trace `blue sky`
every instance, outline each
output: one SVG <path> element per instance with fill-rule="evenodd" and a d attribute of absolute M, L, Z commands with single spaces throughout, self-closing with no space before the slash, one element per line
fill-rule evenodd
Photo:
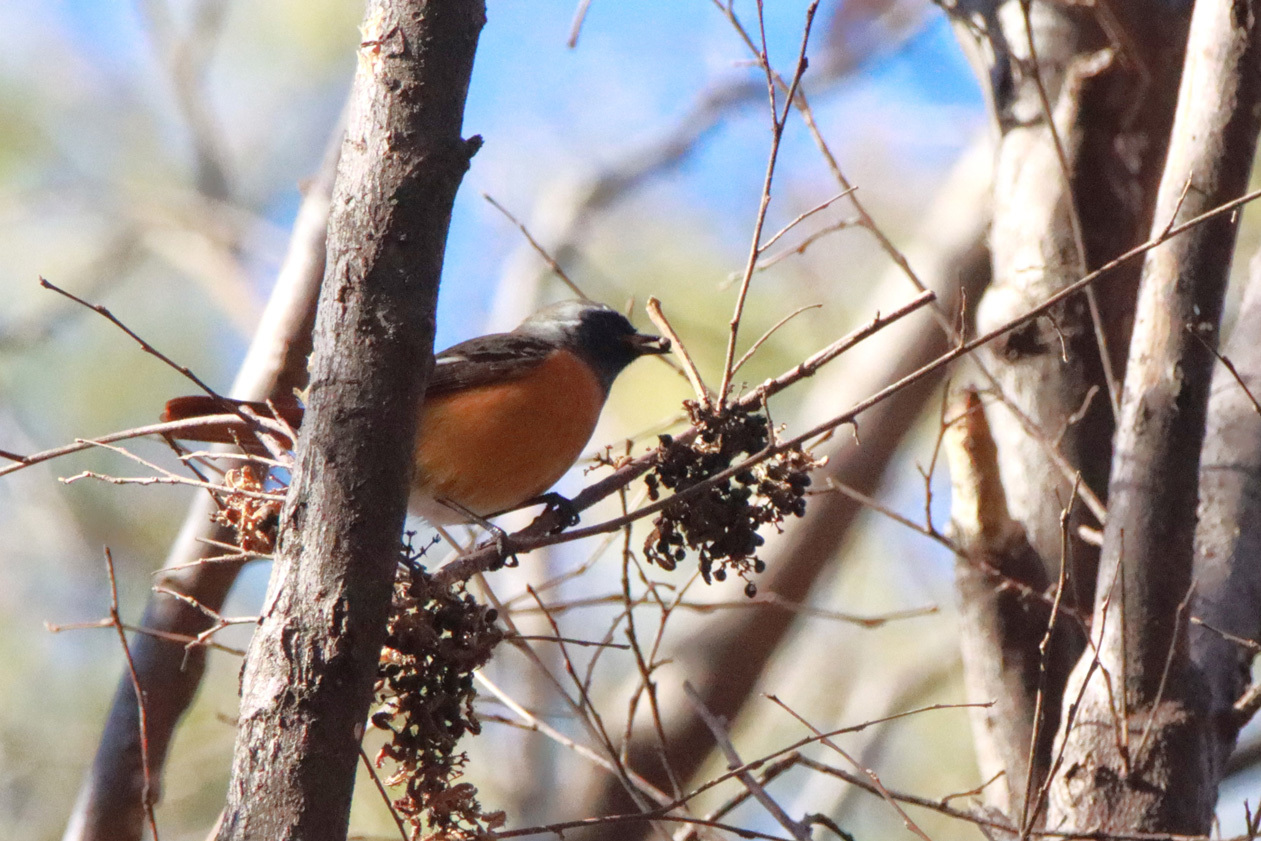
<path fill-rule="evenodd" d="M 451 233 L 440 316 L 440 347 L 479 331 L 500 261 L 520 243 L 511 227 L 479 197 L 488 191 L 524 219 L 541 190 L 567 173 L 599 166 L 661 133 L 712 82 L 754 70 L 729 24 L 707 0 L 594 0 L 575 50 L 566 47 L 575 1 L 490 0 L 467 108 L 466 134 L 481 133 L 486 139 L 460 194 Z M 207 75 L 212 110 L 234 142 L 244 181 L 263 194 L 247 195 L 281 231 L 288 227 L 299 199 L 295 186 L 315 165 L 348 83 L 359 2 L 276 3 L 228 5 L 227 25 Z M 68 97 L 134 103 L 149 113 L 151 131 L 166 149 L 188 144 L 185 131 L 138 4 L 113 0 L 7 0 L 0 10 L 0 69 L 18 84 L 25 74 L 66 73 Z M 843 146 L 896 115 L 916 114 L 926 121 L 896 136 L 894 155 L 906 155 L 920 166 L 944 167 L 978 126 L 981 101 L 943 17 L 932 11 L 926 27 L 900 50 L 870 63 L 854 79 L 816 104 L 830 142 Z M 730 163 L 764 155 L 767 142 L 765 108 L 759 104 L 709 136 L 694 157 L 669 179 L 665 194 L 704 206 L 711 230 L 737 253 L 744 247 L 760 187 L 761 167 Z M 109 172 L 123 128 L 112 126 L 111 115 L 80 118 L 72 107 L 64 122 L 52 121 L 50 135 L 77 164 L 97 174 Z M 806 2 L 779 0 L 766 7 L 766 28 L 772 61 L 787 71 L 799 47 Z M 784 161 L 817 157 L 804 133 L 791 127 L 785 138 Z M 249 38 L 280 38 L 269 66 L 263 48 L 237 46 Z M 261 298 L 270 282 L 273 266 L 256 268 Z M 190 3 L 171 3 L 177 27 L 184 25 Z M 736 4 L 748 27 L 754 26 L 753 3 Z M 827 3 L 816 21 L 816 45 L 827 27 Z M 324 50 L 335 56 L 310 72 Z M 257 172 L 243 160 L 260 154 Z"/>

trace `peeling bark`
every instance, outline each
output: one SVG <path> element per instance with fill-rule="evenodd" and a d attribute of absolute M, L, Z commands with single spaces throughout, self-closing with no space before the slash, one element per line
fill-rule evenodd
<path fill-rule="evenodd" d="M 961 40 L 983 58 L 978 73 L 987 88 L 1001 140 L 996 161 L 994 222 L 990 233 L 994 281 L 978 309 L 977 330 L 981 333 L 1027 310 L 1146 238 L 1173 113 L 1188 15 L 1174 6 L 1115 1 L 1087 5 L 1006 0 L 961 4 L 953 9 Z M 1064 611 L 1086 614 L 1094 603 L 1099 552 L 1080 537 L 1079 525 L 1096 525 L 1079 505 L 1060 523 L 1077 481 L 1101 499 L 1108 481 L 1117 382 L 1124 374 L 1138 264 L 1112 272 L 1085 294 L 1069 299 L 1047 315 L 990 344 L 978 356 L 990 430 L 997 448 L 1000 498 L 1019 530 L 1046 570 L 1042 580 L 1062 578 Z M 991 579 L 961 564 L 959 581 L 972 692 L 989 690 L 1005 710 L 983 726 L 995 769 L 1006 771 L 1008 792 L 1034 798 L 1006 797 L 1010 817 L 1021 826 L 1037 823 L 1043 811 L 1039 783 L 1050 770 L 1045 737 L 1056 719 L 1044 720 L 1022 758 L 1016 745 L 1034 730 L 1037 692 L 1031 692 L 1029 666 L 1039 661 L 1042 636 L 1021 625 Z M 1073 696 L 1064 692 L 1070 665 L 1081 653 L 1083 637 L 1071 626 L 1052 641 L 1041 682 L 1043 712 L 1061 705 L 1071 713 Z M 963 535 L 973 554 L 1018 566 L 1025 553 L 1017 545 L 991 546 L 979 533 Z"/>
<path fill-rule="evenodd" d="M 996 162 L 994 223 L 990 234 L 994 280 L 977 313 L 979 333 L 1020 314 L 1142 240 L 1150 225 L 1152 203 L 1173 110 L 1185 20 L 1165 9 L 1130 10 L 1126 4 L 1108 3 L 1096 9 L 1060 3 L 1030 3 L 1027 17 L 1019 0 L 984 4 L 992 63 L 988 74 L 1001 138 Z M 1062 559 L 1059 515 L 1072 493 L 1073 471 L 1100 497 L 1106 488 L 1114 420 L 1104 362 L 1121 378 L 1138 269 L 1122 267 L 1093 290 L 1109 357 L 1103 357 L 1087 296 L 1076 296 L 1046 316 L 991 344 L 979 357 L 1002 394 L 987 404 L 1009 508 L 1054 579 Z M 1098 552 L 1075 536 L 1083 518 L 1075 512 L 1071 521 L 1067 604 L 1086 610 L 1092 604 Z M 1133 35 L 1121 45 L 1101 18 L 1105 11 L 1124 25 L 1118 30 Z M 1056 449 L 1069 469 L 1053 456 Z"/>
<path fill-rule="evenodd" d="M 997 779 L 984 790 L 987 805 L 1010 816 L 1026 801 L 1027 789 L 1038 790 L 1046 776 L 1060 702 L 1056 693 L 1043 693 L 1043 657 L 1064 657 L 1064 645 L 1051 645 L 1052 605 L 1045 599 L 1051 583 L 1038 555 L 1028 543 L 1022 527 L 1009 516 L 999 475 L 997 453 L 979 397 L 970 391 L 957 398 L 943 444 L 950 466 L 952 489 L 952 535 L 961 552 L 956 558 L 956 585 L 960 598 L 960 631 L 965 680 L 970 701 L 989 705 L 970 710 L 982 779 Z M 1045 664 L 1049 673 L 1064 672 L 1066 664 L 1051 660 Z M 1061 637 L 1069 620 L 1059 615 L 1057 625 Z"/>

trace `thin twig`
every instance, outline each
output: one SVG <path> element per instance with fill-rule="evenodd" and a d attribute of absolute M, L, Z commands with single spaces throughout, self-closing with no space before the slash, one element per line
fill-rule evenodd
<path fill-rule="evenodd" d="M 122 627 L 124 631 L 144 635 L 157 639 L 182 645 L 197 644 L 197 637 L 186 634 L 124 623 Z M 44 628 L 51 633 L 60 633 L 70 631 L 109 628 L 115 625 L 110 618 L 90 621 L 70 623 L 58 623 L 44 622 Z M 239 657 L 244 657 L 246 651 L 209 640 L 204 643 L 206 647 Z"/>
<path fill-rule="evenodd" d="M 232 489 L 224 486 L 179 476 L 148 476 L 126 477 L 113 476 L 93 471 L 83 471 L 77 474 L 59 479 L 62 484 L 71 485 L 86 479 L 93 479 L 115 485 L 180 485 L 202 489 L 225 494 L 232 494 L 263 501 L 280 501 L 283 497 L 283 491 L 250 491 L 243 489 Z"/>
<path fill-rule="evenodd" d="M 842 231 L 859 224 L 857 219 L 842 219 L 813 232 L 796 245 L 759 260 L 756 271 L 762 272 L 791 257 L 802 255 L 817 242 L 831 234 Z M 732 281 L 738 279 L 738 275 L 731 277 Z"/>
<path fill-rule="evenodd" d="M 1235 635 L 1213 626 L 1205 622 L 1200 617 L 1191 617 L 1190 622 L 1198 625 L 1223 638 L 1235 644 L 1240 646 L 1253 655 L 1257 655 L 1261 654 L 1261 644 L 1253 640 Z"/>
<path fill-rule="evenodd" d="M 570 33 L 565 45 L 571 49 L 576 48 L 582 26 L 585 20 L 590 4 L 591 0 L 579 0 L 570 28 Z"/>
<path fill-rule="evenodd" d="M 1243 694 L 1238 698 L 1232 706 L 1236 728 L 1240 729 L 1252 719 L 1261 707 L 1261 683 L 1251 683 Z"/>
<path fill-rule="evenodd" d="M 756 597 L 739 601 L 687 603 L 679 604 L 679 608 L 705 613 L 721 610 L 758 608 L 772 606 L 806 617 L 843 622 L 869 629 L 879 628 L 889 623 L 937 614 L 941 611 L 935 604 L 875 615 L 861 615 L 813 607 L 786 599 L 773 592 L 759 593 Z"/>
<path fill-rule="evenodd" d="M 741 769 L 736 772 L 737 777 L 755 799 L 766 809 L 769 814 L 795 838 L 799 841 L 812 841 L 809 828 L 791 818 L 775 800 L 771 797 L 746 768 L 731 742 L 725 726 L 705 705 L 700 696 L 688 681 L 684 681 L 683 686 L 686 699 L 710 731 L 727 761 L 729 769 Z"/>
<path fill-rule="evenodd" d="M 1059 573 L 1052 607 L 1046 630 L 1039 644 L 1039 671 L 1031 732 L 1020 824 L 1020 839 L 1026 838 L 1043 805 L 1042 796 L 1050 789 L 1040 788 L 1038 798 L 1035 803 L 1030 791 L 1034 786 L 1039 744 L 1042 738 L 1043 723 L 1043 709 L 1049 680 L 1048 663 L 1051 652 L 1050 647 L 1057 621 L 1061 611 L 1063 596 L 1065 591 L 1070 549 L 1069 532 L 1070 518 L 1081 482 L 1079 473 L 1078 479 L 1074 482 L 1069 501 L 1061 511 L 1060 522 L 1061 552 Z"/>
<path fill-rule="evenodd" d="M 208 385 L 193 373 L 188 367 L 180 365 L 158 350 L 115 316 L 104 306 L 90 303 L 59 287 L 41 276 L 39 282 L 42 287 L 55 292 L 101 315 L 138 343 L 143 351 L 152 355 L 191 381 L 208 394 L 219 399 L 224 399 Z"/>
<path fill-rule="evenodd" d="M 110 591 L 110 601 L 109 612 L 110 622 L 117 634 L 124 654 L 136 699 L 140 735 L 139 744 L 143 777 L 142 794 L 141 800 L 152 838 L 157 841 L 159 837 L 153 805 L 153 786 L 149 750 L 147 711 L 145 693 L 141 686 L 139 676 L 127 640 L 120 613 L 117 586 L 114 563 L 111 550 L 107 546 L 104 551 Z"/>
<path fill-rule="evenodd" d="M 616 815 L 558 822 L 545 825 L 513 830 L 497 830 L 493 836 L 498 839 L 523 837 L 535 835 L 545 835 L 563 838 L 565 830 L 593 827 L 606 827 L 624 824 L 635 824 L 651 821 L 670 822 L 708 827 L 733 833 L 744 839 L 766 839 L 766 841 L 789 841 L 782 837 L 706 819 L 668 813 L 668 809 L 657 809 L 637 814 Z"/>
<path fill-rule="evenodd" d="M 1003 770 L 999 770 L 989 779 L 972 789 L 965 791 L 953 793 L 945 796 L 940 799 L 941 805 L 948 805 L 951 800 L 960 799 L 967 797 L 977 797 L 983 794 L 986 789 L 1001 778 L 1007 773 Z"/>
<path fill-rule="evenodd" d="M 820 738 L 820 743 L 838 753 L 857 769 L 865 773 L 887 802 L 901 817 L 906 828 L 923 841 L 933 841 L 905 811 L 885 787 L 874 770 L 864 768 L 843 749 L 830 738 L 822 736 L 820 731 L 774 695 L 766 695 L 768 699 L 783 709 L 796 720 Z"/>
<path fill-rule="evenodd" d="M 508 638 L 538 669 L 564 701 L 587 732 L 604 752 L 608 767 L 617 777 L 637 806 L 645 810 L 649 808 L 645 798 L 657 799 L 662 793 L 654 787 L 640 788 L 639 779 L 621 760 L 607 733 L 591 713 L 593 706 L 588 696 L 582 696 L 576 702 L 531 646 L 519 639 L 520 633 L 512 620 L 510 612 L 502 609 L 502 605 L 494 594 L 485 578 L 479 574 L 478 580 L 487 597 L 500 613 L 501 619 L 514 635 Z M 537 596 L 537 592 L 531 591 L 530 595 L 540 607 L 552 626 L 557 637 L 561 636 L 555 622 Z M 569 662 L 571 676 L 575 678 L 580 694 L 583 684 L 578 681 Z M 564 655 L 564 645 L 560 644 L 560 650 Z"/>
<path fill-rule="evenodd" d="M 1185 619 L 1195 592 L 1195 583 L 1194 579 L 1179 604 L 1174 617 L 1175 627 L 1166 656 L 1156 694 L 1152 702 L 1147 722 L 1139 742 L 1133 753 L 1136 760 L 1142 761 L 1143 752 L 1156 723 L 1158 709 L 1162 703 L 1178 648 L 1178 642 L 1187 627 Z"/>
<path fill-rule="evenodd" d="M 585 746 L 576 742 L 533 714 L 513 699 L 502 689 L 488 678 L 481 670 L 474 673 L 474 678 L 503 704 L 523 720 L 525 728 L 542 734 L 616 776 L 620 776 L 617 765 L 604 756 Z M 639 789 L 650 796 L 659 803 L 670 803 L 671 799 L 670 795 L 658 789 L 649 781 L 626 768 L 626 773 L 630 775 Z"/>
<path fill-rule="evenodd" d="M 761 246 L 759 250 L 764 252 L 785 235 L 798 225 L 813 215 L 829 207 L 837 201 L 849 195 L 855 188 L 850 188 L 836 194 L 815 206 L 803 212 L 766 240 Z"/>
<path fill-rule="evenodd" d="M 241 417 L 234 414 L 222 414 L 147 425 L 88 439 L 76 439 L 74 443 L 16 458 L 16 463 L 0 467 L 0 477 L 40 463 L 110 443 L 154 435 L 170 435 L 178 438 L 183 433 L 193 434 L 227 424 L 241 422 Z M 259 417 L 256 421 L 260 427 L 271 433 L 273 423 Z"/>
<path fill-rule="evenodd" d="M 1205 340 L 1199 331 L 1195 329 L 1194 325 L 1188 324 L 1186 330 L 1226 368 L 1243 391 L 1257 414 L 1261 415 L 1261 404 L 1249 388 L 1245 380 L 1231 360 L 1223 354 L 1211 343 Z"/>
<path fill-rule="evenodd" d="M 857 490 L 842 482 L 829 477 L 826 490 L 838 492 L 865 507 L 925 537 L 935 541 L 955 554 L 964 554 L 961 548 L 948 536 L 935 529 L 927 527 L 894 510 L 878 500 Z"/>
<path fill-rule="evenodd" d="M 532 235 L 526 226 L 521 222 L 509 211 L 487 193 L 482 193 L 483 198 L 498 210 L 518 228 L 528 242 L 546 263 L 553 272 L 582 300 L 591 300 L 571 278 L 570 278 L 557 261 Z"/>
<path fill-rule="evenodd" d="M 731 385 L 737 340 L 744 307 L 762 247 L 761 238 L 771 197 L 771 188 L 774 178 L 781 143 L 789 112 L 807 66 L 806 52 L 819 0 L 813 0 L 806 12 L 801 43 L 793 76 L 789 85 L 782 113 L 776 113 L 775 96 L 775 74 L 770 65 L 767 53 L 761 0 L 758 1 L 758 17 L 762 32 L 762 49 L 758 57 L 766 74 L 773 121 L 771 143 L 759 206 L 751 238 L 751 247 L 739 288 L 732 318 L 729 327 L 729 334 L 718 398 L 720 406 L 724 405 Z"/>
<path fill-rule="evenodd" d="M 663 312 L 660 300 L 654 296 L 650 296 L 647 300 L 645 308 L 654 325 L 670 340 L 670 348 L 680 359 L 684 373 L 694 389 L 698 401 L 706 411 L 712 410 L 711 392 L 705 384 L 691 356 Z"/>
<path fill-rule="evenodd" d="M 784 758 L 763 769 L 757 777 L 758 784 L 764 787 L 777 778 L 798 765 L 800 758 L 800 754 L 795 754 Z M 725 803 L 712 810 L 705 816 L 709 819 L 716 820 L 729 814 L 752 797 L 751 793 L 747 788 L 738 792 Z M 676 837 L 676 841 L 695 841 L 697 836 L 694 830 L 690 830 L 681 837 Z M 806 816 L 802 823 L 808 824 L 811 816 Z"/>
<path fill-rule="evenodd" d="M 790 321 L 799 315 L 809 310 L 822 308 L 823 304 L 808 304 L 798 308 L 781 319 L 769 329 L 756 341 L 749 348 L 733 366 L 733 377 L 741 368 L 771 336 Z"/>
<path fill-rule="evenodd" d="M 367 771 L 399 831 L 403 841 L 411 841 L 404 822 L 395 809 L 392 801 L 372 762 L 361 744 L 359 748 L 359 755 Z"/>
<path fill-rule="evenodd" d="M 898 802 L 916 806 L 981 827 L 992 829 L 1008 834 L 1016 832 L 1016 828 L 995 819 L 980 815 L 976 815 L 951 807 L 944 802 L 883 787 L 879 788 L 862 775 L 849 772 L 802 756 L 797 764 L 815 771 L 836 777 L 872 795 L 883 798 L 887 796 Z"/>
<path fill-rule="evenodd" d="M 575 645 L 582 647 L 592 647 L 625 650 L 630 649 L 629 645 L 604 641 L 594 641 L 568 637 L 558 637 L 546 635 L 517 634 L 511 638 L 522 640 L 551 642 Z"/>

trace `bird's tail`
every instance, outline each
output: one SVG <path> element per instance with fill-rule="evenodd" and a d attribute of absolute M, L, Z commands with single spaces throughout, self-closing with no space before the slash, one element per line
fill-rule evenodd
<path fill-rule="evenodd" d="M 258 441 L 259 423 L 252 420 L 251 415 L 266 420 L 277 421 L 294 430 L 302 423 L 303 408 L 296 397 L 281 398 L 267 402 L 238 400 L 207 395 L 189 395 L 168 400 L 161 418 L 163 422 L 194 420 L 204 417 L 208 423 L 177 432 L 174 437 L 202 442 L 238 444 L 248 451 L 265 450 Z M 275 436 L 283 447 L 293 447 L 289 437 L 269 425 L 267 431 Z"/>

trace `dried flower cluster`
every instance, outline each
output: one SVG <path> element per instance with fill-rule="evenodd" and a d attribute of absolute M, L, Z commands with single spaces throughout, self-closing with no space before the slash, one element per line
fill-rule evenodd
<path fill-rule="evenodd" d="M 265 468 L 249 466 L 226 471 L 223 484 L 229 492 L 218 494 L 219 508 L 212 516 L 213 521 L 233 529 L 237 536 L 237 542 L 243 551 L 269 554 L 274 548 L 284 490 L 262 497 L 266 489 L 263 479 L 268 472 Z"/>
<path fill-rule="evenodd" d="M 502 812 L 484 813 L 472 784 L 457 782 L 468 756 L 456 749 L 461 736 L 480 733 L 480 724 L 473 711 L 473 672 L 488 661 L 494 647 L 504 636 L 495 623 L 496 611 L 479 604 L 460 587 L 453 590 L 434 585 L 422 567 L 411 565 L 402 570 L 397 581 L 388 637 L 381 661 L 376 690 L 381 709 L 371 717 L 374 725 L 394 734 L 375 759 L 378 768 L 390 761 L 396 767 L 386 783 L 404 790 L 394 801 L 395 811 L 412 826 L 414 839 L 421 837 L 422 827 L 428 826 L 426 838 L 456 841 L 487 839 L 507 820 Z"/>
<path fill-rule="evenodd" d="M 745 594 L 756 596 L 756 586 L 749 576 L 763 571 L 764 563 L 755 555 L 765 540 L 758 530 L 767 523 L 778 528 L 787 517 L 805 514 L 805 492 L 810 483 L 809 472 L 817 463 L 802 450 L 790 449 L 667 506 L 657 518 L 645 545 L 646 558 L 669 571 L 685 558 L 687 548 L 698 552 L 700 571 L 706 583 L 725 580 L 729 569 L 746 580 Z M 655 468 L 646 478 L 650 497 L 657 500 L 663 487 L 680 494 L 772 444 L 775 433 L 763 413 L 733 405 L 717 412 L 690 401 L 685 404 L 698 433 L 690 441 L 676 440 L 667 435 L 660 436 L 661 455 Z"/>

